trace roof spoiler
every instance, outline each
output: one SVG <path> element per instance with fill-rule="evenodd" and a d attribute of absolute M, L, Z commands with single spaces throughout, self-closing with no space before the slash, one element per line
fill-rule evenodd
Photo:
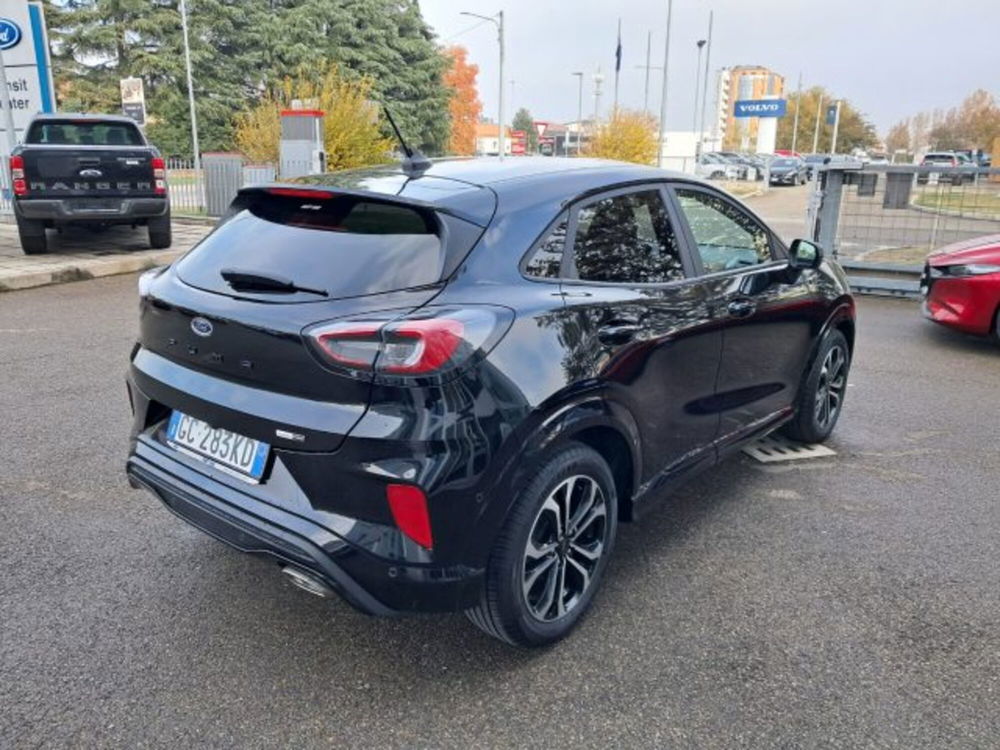
<path fill-rule="evenodd" d="M 281 182 L 283 183 L 267 183 L 248 186 L 239 189 L 234 202 L 240 198 L 249 198 L 256 196 L 272 195 L 278 197 L 289 197 L 307 200 L 326 200 L 341 196 L 349 196 L 377 202 L 402 205 L 452 216 L 480 227 L 485 226 L 482 218 L 467 212 L 417 199 L 395 195 L 351 188 L 347 189 L 332 185 Z"/>

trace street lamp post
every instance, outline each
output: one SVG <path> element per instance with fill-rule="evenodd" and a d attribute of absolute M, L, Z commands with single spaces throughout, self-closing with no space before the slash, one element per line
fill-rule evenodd
<path fill-rule="evenodd" d="M 714 11 L 710 11 L 705 58 L 705 64 L 702 84 L 703 88 L 701 106 L 699 134 L 699 153 L 704 146 L 706 109 L 709 80 L 711 50 L 712 48 L 712 36 L 714 16 Z M 714 139 L 714 127 L 713 129 L 713 141 Z"/>
<path fill-rule="evenodd" d="M 577 127 L 576 150 L 578 158 L 581 155 L 582 121 L 583 83 L 584 73 L 582 72 L 573 72 L 571 75 L 578 77 L 579 81 L 578 96 L 578 112 Z M 568 146 L 567 151 L 568 154 Z"/>
<path fill-rule="evenodd" d="M 693 131 L 698 132 L 699 113 L 698 108 L 700 92 L 701 64 L 702 50 L 707 41 L 703 39 L 696 42 L 697 50 L 695 97 L 693 116 Z M 696 142 L 696 151 L 695 155 L 696 159 L 700 156 L 701 146 L 701 135 L 699 132 Z"/>
<path fill-rule="evenodd" d="M 500 10 L 496 17 L 482 15 L 469 12 L 463 12 L 459 14 L 478 18 L 492 23 L 497 27 L 499 48 L 499 104 L 498 108 L 499 130 L 498 142 L 499 146 L 499 160 L 504 159 L 506 140 L 504 129 L 504 25 L 504 11 Z"/>
<path fill-rule="evenodd" d="M 195 174 L 200 176 L 200 169 L 201 165 L 195 104 L 193 89 L 193 80 L 191 64 L 186 4 L 184 0 L 180 0 L 179 9 L 181 17 L 188 93 L 190 115 L 192 132 L 192 140 Z"/>
<path fill-rule="evenodd" d="M 662 168 L 663 146 L 667 108 L 668 76 L 668 72 L 670 37 L 670 32 L 672 17 L 672 8 L 673 0 L 668 0 L 664 59 L 660 114 L 657 142 L 657 166 Z"/>

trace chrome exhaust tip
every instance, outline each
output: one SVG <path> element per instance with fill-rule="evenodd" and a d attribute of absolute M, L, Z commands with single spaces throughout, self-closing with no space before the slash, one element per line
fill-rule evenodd
<path fill-rule="evenodd" d="M 328 598 L 334 596 L 334 591 L 325 583 L 317 577 L 297 568 L 290 566 L 284 566 L 280 569 L 285 574 L 292 584 L 309 593 L 322 598 Z"/>

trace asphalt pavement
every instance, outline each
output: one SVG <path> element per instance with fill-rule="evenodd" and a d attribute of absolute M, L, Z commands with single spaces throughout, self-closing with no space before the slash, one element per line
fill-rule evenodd
<path fill-rule="evenodd" d="M 921 319 L 915 303 L 860 299 L 858 350 L 843 418 L 831 445 L 837 457 L 767 467 L 739 455 L 678 491 L 640 525 L 624 527 L 603 591 L 590 615 L 567 641 L 544 651 L 518 651 L 489 639 L 458 615 L 382 620 L 364 617 L 338 601 L 320 600 L 284 584 L 274 564 L 237 553 L 181 523 L 146 494 L 127 488 L 123 473 L 129 416 L 123 376 L 136 325 L 135 276 L 123 276 L 0 294 L 0 747 L 889 747 L 988 747 L 1000 738 L 1000 471 L 997 460 L 1000 347 L 936 328 Z"/>

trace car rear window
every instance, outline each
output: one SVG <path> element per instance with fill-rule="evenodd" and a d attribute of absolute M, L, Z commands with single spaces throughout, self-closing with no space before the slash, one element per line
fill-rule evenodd
<path fill-rule="evenodd" d="M 447 217 L 447 221 L 430 209 L 346 195 L 325 199 L 254 194 L 237 198 L 224 222 L 178 263 L 177 272 L 187 284 L 219 293 L 234 293 L 220 272 L 231 269 L 287 279 L 300 286 L 323 289 L 331 297 L 350 297 L 431 285 L 445 278 L 456 265 L 456 256 L 466 254 L 481 230 L 458 219 Z M 273 301 L 300 301 L 300 295 L 285 295 Z M 263 294 L 270 299 L 279 295 Z"/>
<path fill-rule="evenodd" d="M 780 158 L 776 159 L 772 162 L 772 166 L 777 166 L 781 167 L 790 166 L 795 166 L 796 162 L 795 160 L 788 158 Z"/>
<path fill-rule="evenodd" d="M 137 127 L 129 123 L 90 121 L 46 121 L 33 123 L 29 130 L 26 141 L 30 144 L 68 145 L 85 146 L 89 145 L 100 146 L 144 146 L 141 134 Z"/>

